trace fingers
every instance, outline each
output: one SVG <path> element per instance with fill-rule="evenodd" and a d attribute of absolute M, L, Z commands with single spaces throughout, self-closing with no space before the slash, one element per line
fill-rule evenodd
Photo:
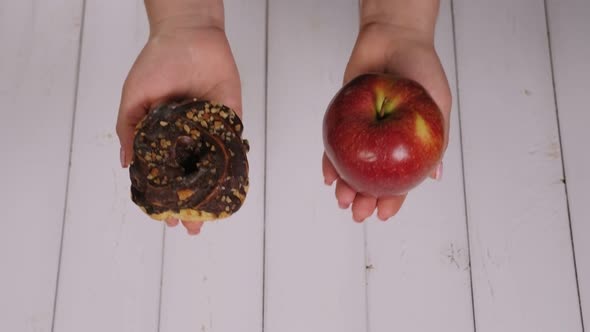
<path fill-rule="evenodd" d="M 133 142 L 135 127 L 147 113 L 147 109 L 143 104 L 150 101 L 140 93 L 133 92 L 136 90 L 124 86 L 116 125 L 116 132 L 120 142 L 120 157 L 121 167 L 125 168 L 128 167 L 132 159 L 133 153 Z"/>
<path fill-rule="evenodd" d="M 383 198 L 378 200 L 374 197 L 369 196 L 358 193 L 343 180 L 339 179 L 338 175 L 324 152 L 322 160 L 322 167 L 326 185 L 330 185 L 336 180 L 335 194 L 339 207 L 346 210 L 352 203 L 352 211 L 353 219 L 357 222 L 361 222 L 372 215 L 376 208 L 378 208 L 378 215 L 380 219 L 385 221 L 395 215 L 399 210 L 405 199 L 405 195 L 388 198 Z"/>
<path fill-rule="evenodd" d="M 185 227 L 187 229 L 187 233 L 190 235 L 196 235 L 200 233 L 203 225 L 203 222 L 182 221 L 182 223 Z M 170 227 L 174 227 L 178 225 L 179 224 L 179 220 L 175 218 L 170 217 L 165 220 L 166 225 Z"/>
<path fill-rule="evenodd" d="M 199 221 L 194 222 L 190 221 L 184 221 L 183 219 L 182 223 L 185 227 L 186 228 L 189 235 L 196 235 L 200 233 L 202 228 L 203 222 Z"/>
<path fill-rule="evenodd" d="M 127 168 L 132 160 L 132 155 L 133 137 L 134 127 L 129 121 L 125 120 L 119 120 L 117 124 L 117 134 L 119 138 L 120 144 L 120 162 L 122 168 Z"/>
<path fill-rule="evenodd" d="M 174 227 L 178 225 L 179 221 L 179 220 L 175 218 L 170 217 L 166 219 L 165 222 L 169 227 Z"/>
<path fill-rule="evenodd" d="M 377 203 L 378 214 L 378 218 L 383 221 L 385 221 L 392 217 L 398 213 L 407 195 L 403 195 L 401 196 L 397 196 L 384 198 L 380 198 Z"/>
<path fill-rule="evenodd" d="M 338 175 L 332 164 L 327 157 L 327 156 L 324 152 L 322 159 L 322 170 L 324 178 L 324 181 L 326 185 L 332 185 L 334 181 L 338 178 Z"/>
<path fill-rule="evenodd" d="M 437 181 L 439 181 L 442 179 L 443 167 L 443 163 L 441 162 L 431 173 L 429 176 L 433 179 Z"/>
<path fill-rule="evenodd" d="M 350 187 L 346 182 L 340 179 L 336 171 L 331 163 L 324 152 L 322 160 L 322 169 L 324 176 L 324 182 L 328 185 L 332 185 L 336 181 L 335 195 L 337 199 L 340 208 L 345 209 L 349 207 L 352 203 L 356 195 L 355 190 Z"/>
<path fill-rule="evenodd" d="M 372 215 L 376 207 L 377 201 L 375 197 L 368 196 L 358 193 L 355 198 L 352 205 L 352 211 L 353 219 L 357 222 L 363 222 L 367 218 Z"/>
<path fill-rule="evenodd" d="M 353 189 L 341 179 L 338 179 L 336 186 L 335 193 L 340 208 L 345 209 L 349 207 L 353 202 L 355 198 L 356 194 L 355 190 Z"/>

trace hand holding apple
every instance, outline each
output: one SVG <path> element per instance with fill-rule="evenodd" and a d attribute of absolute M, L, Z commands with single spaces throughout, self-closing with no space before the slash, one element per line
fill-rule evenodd
<path fill-rule="evenodd" d="M 382 23 L 365 24 L 361 29 L 344 75 L 344 84 L 365 73 L 389 73 L 412 80 L 423 86 L 439 108 L 443 118 L 443 133 L 442 154 L 446 149 L 448 138 L 449 119 L 451 107 L 451 97 L 450 90 L 446 76 L 434 47 L 432 36 L 423 34 L 412 30 L 402 29 L 394 25 Z M 322 165 L 325 183 L 329 185 L 336 183 L 335 194 L 340 208 L 350 207 L 354 221 L 360 222 L 371 216 L 377 208 L 379 219 L 386 221 L 398 212 L 406 198 L 406 194 L 382 196 L 378 198 L 355 190 L 342 176 L 329 159 L 326 152 L 324 153 Z M 437 179 L 441 177 L 442 163 L 429 175 Z"/>

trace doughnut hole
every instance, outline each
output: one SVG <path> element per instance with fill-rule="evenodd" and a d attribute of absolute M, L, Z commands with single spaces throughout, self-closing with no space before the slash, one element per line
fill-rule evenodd
<path fill-rule="evenodd" d="M 183 169 L 183 175 L 186 176 L 194 173 L 199 170 L 198 163 L 200 162 L 206 151 L 205 150 L 202 143 L 188 136 L 181 136 L 177 138 L 175 149 L 175 160 L 178 165 Z"/>

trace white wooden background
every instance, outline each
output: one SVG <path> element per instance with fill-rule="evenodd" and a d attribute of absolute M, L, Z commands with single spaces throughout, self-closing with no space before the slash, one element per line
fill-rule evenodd
<path fill-rule="evenodd" d="M 358 7 L 357 0 L 226 0 L 227 31 L 243 80 L 245 134 L 251 142 L 251 189 L 246 206 L 228 222 L 207 226 L 199 237 L 188 237 L 181 228 L 167 229 L 161 224 L 147 220 L 129 199 L 129 174 L 118 166 L 118 143 L 114 130 L 122 82 L 148 35 L 143 1 L 91 0 L 0 1 L 0 205 L 4 217 L 0 234 L 0 331 L 35 332 L 107 331 L 378 332 L 382 331 L 581 332 L 590 324 L 590 163 L 587 96 L 590 88 L 590 0 L 442 0 L 435 43 L 451 85 L 453 96 L 451 139 L 445 159 L 445 172 L 442 183 L 428 181 L 409 196 L 399 215 L 386 224 L 371 218 L 362 226 L 352 222 L 349 212 L 338 209 L 332 189 L 323 185 L 321 174 L 321 122 L 326 104 L 341 84 L 343 71 L 357 33 Z"/>

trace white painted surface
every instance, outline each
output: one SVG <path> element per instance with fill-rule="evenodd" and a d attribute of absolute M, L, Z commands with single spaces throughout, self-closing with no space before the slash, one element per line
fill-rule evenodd
<path fill-rule="evenodd" d="M 81 15 L 81 0 L 65 0 L 48 2 L 28 1 L 0 1 L 0 114 L 2 118 L 0 122 L 0 208 L 2 212 L 2 227 L 0 234 L 0 331 L 15 331 L 24 332 L 51 331 L 51 326 L 64 207 L 74 99 Z"/>
<path fill-rule="evenodd" d="M 55 332 L 86 331 L 130 331 L 157 332 L 161 269 L 163 225 L 148 219 L 130 200 L 128 170 L 119 167 L 119 143 L 114 131 L 122 84 L 132 63 L 147 38 L 147 24 L 143 2 L 139 0 L 126 2 L 112 0 L 108 1 L 86 1 L 78 100 L 76 114 L 70 183 L 56 311 Z"/>
<path fill-rule="evenodd" d="M 476 326 L 478 332 L 515 331 L 558 331 L 579 332 L 581 328 L 564 188 L 561 180 L 562 172 L 559 141 L 553 95 L 544 7 L 542 1 L 517 1 L 504 0 L 495 2 L 477 1 L 454 1 L 460 102 L 463 136 L 467 200 L 474 292 Z"/>
<path fill-rule="evenodd" d="M 590 206 L 589 202 L 590 192 L 590 150 L 587 137 L 590 120 L 587 103 L 588 98 L 590 70 L 590 1 L 576 0 L 556 1 L 547 1 L 547 5 L 554 70 L 555 85 L 561 130 L 561 138 L 567 182 L 568 195 L 580 290 L 581 307 L 586 328 L 590 323 L 590 240 Z"/>
<path fill-rule="evenodd" d="M 230 221 L 205 227 L 201 236 L 188 238 L 182 228 L 166 231 L 164 249 L 162 225 L 147 219 L 130 201 L 128 171 L 118 168 L 118 144 L 114 131 L 121 85 L 148 34 L 143 2 L 87 1 L 78 104 L 74 105 L 75 84 L 82 2 L 61 0 L 50 2 L 17 1 L 0 3 L 0 99 L 4 121 L 0 122 L 0 150 L 9 152 L 0 169 L 0 202 L 5 220 L 0 237 L 0 331 L 50 331 L 57 273 L 73 108 L 77 108 L 65 233 L 54 331 L 261 331 L 263 296 L 266 332 L 315 331 L 377 331 L 473 331 L 464 220 L 457 105 L 461 113 L 477 331 L 582 331 L 562 174 L 543 1 L 454 1 L 459 91 L 454 97 L 451 139 L 442 183 L 428 181 L 408 198 L 399 216 L 385 224 L 370 218 L 367 233 L 369 262 L 365 262 L 364 227 L 352 223 L 349 211 L 338 210 L 332 188 L 324 187 L 321 175 L 321 122 L 327 102 L 340 86 L 344 68 L 357 33 L 357 1 L 304 1 L 270 0 L 269 39 L 266 266 L 265 295 L 262 282 L 263 262 L 265 1 L 226 0 L 228 34 L 242 75 L 246 134 L 253 147 L 250 154 L 252 183 L 247 205 Z M 581 0 L 547 1 L 564 160 L 582 304 L 587 326 L 590 306 L 589 211 L 587 200 L 590 162 L 584 139 L 588 113 L 584 111 L 590 53 L 587 39 L 589 3 Z M 436 43 L 453 89 L 455 80 L 448 0 L 443 2 Z M 365 264 L 372 265 L 368 276 L 369 288 L 365 289 Z M 160 285 L 162 268 L 164 272 L 161 308 Z"/>
<path fill-rule="evenodd" d="M 367 248 L 368 252 L 368 292 L 369 324 L 371 332 L 408 331 L 473 331 L 473 322 L 467 234 L 464 205 L 460 137 L 456 93 L 453 35 L 450 1 L 442 1 L 437 25 L 435 46 L 443 64 L 453 95 L 450 141 L 444 159 L 444 176 L 441 182 L 428 180 L 409 194 L 399 214 L 386 223 L 382 223 L 375 217 L 368 220 Z"/>
<path fill-rule="evenodd" d="M 323 151 L 321 128 L 324 112 L 331 98 L 341 86 L 344 70 L 355 39 L 358 25 L 357 2 L 352 0 L 307 1 L 270 0 L 269 43 L 267 184 L 265 332 L 322 331 L 359 332 L 366 328 L 364 258 L 365 254 L 363 226 L 353 223 L 350 212 L 339 210 L 332 188 L 324 186 L 321 170 L 321 159 Z"/>
<path fill-rule="evenodd" d="M 265 125 L 265 44 L 266 4 L 264 0 L 225 0 L 226 29 L 240 73 L 242 84 L 245 137 L 249 140 L 251 147 L 248 157 L 250 165 L 250 189 L 244 206 L 229 219 L 213 224 L 206 224 L 198 237 L 187 237 L 185 229 L 166 229 L 160 332 L 204 331 L 213 332 L 236 331 L 253 332 L 262 330 L 263 302 L 263 245 Z"/>

